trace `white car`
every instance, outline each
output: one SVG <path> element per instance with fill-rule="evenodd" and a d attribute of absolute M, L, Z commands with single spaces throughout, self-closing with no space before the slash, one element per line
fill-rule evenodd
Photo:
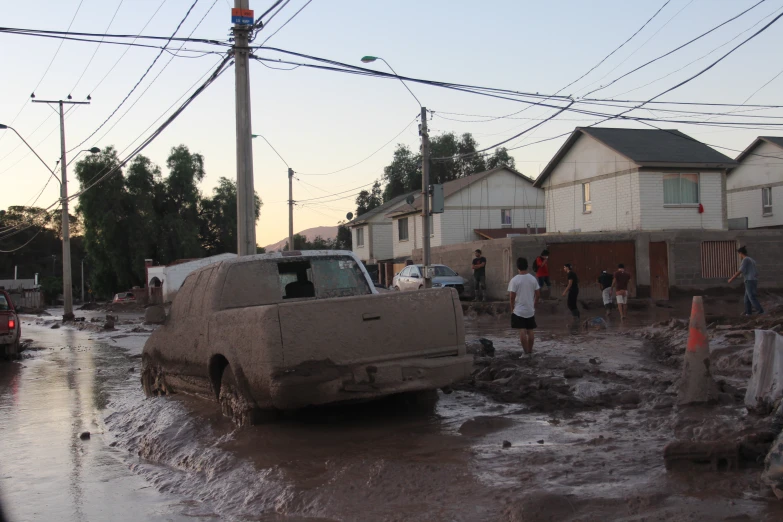
<path fill-rule="evenodd" d="M 471 290 L 468 281 L 446 265 L 438 264 L 430 266 L 432 277 L 432 284 L 433 288 L 452 287 L 456 289 L 460 297 L 467 297 Z M 397 291 L 406 291 L 424 289 L 423 265 L 409 265 L 394 277 L 392 284 L 392 288 Z"/>

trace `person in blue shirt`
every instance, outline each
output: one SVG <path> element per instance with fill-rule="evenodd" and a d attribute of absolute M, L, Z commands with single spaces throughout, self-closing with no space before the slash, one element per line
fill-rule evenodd
<path fill-rule="evenodd" d="M 742 246 L 737 251 L 742 259 L 738 271 L 727 281 L 730 283 L 741 275 L 743 276 L 745 287 L 744 304 L 745 308 L 744 315 L 748 316 L 752 315 L 754 306 L 757 309 L 759 314 L 763 314 L 764 311 L 757 297 L 758 271 L 755 260 L 748 256 L 746 247 Z"/>

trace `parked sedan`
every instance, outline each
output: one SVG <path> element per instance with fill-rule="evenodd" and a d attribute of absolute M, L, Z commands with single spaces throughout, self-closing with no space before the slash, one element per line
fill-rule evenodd
<path fill-rule="evenodd" d="M 114 295 L 113 302 L 116 303 L 131 302 L 136 300 L 134 293 L 130 292 L 123 292 Z"/>
<path fill-rule="evenodd" d="M 459 275 L 450 268 L 444 265 L 437 264 L 429 266 L 432 273 L 432 285 L 434 288 L 445 287 L 452 287 L 456 289 L 460 297 L 466 297 L 470 290 L 468 286 L 468 281 Z M 423 269 L 423 265 L 409 265 L 394 277 L 392 284 L 393 290 L 404 291 L 422 289 L 424 286 Z"/>

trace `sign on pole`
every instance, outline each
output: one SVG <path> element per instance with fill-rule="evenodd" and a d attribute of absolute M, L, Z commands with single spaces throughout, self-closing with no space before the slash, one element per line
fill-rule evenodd
<path fill-rule="evenodd" d="M 239 25 L 253 25 L 254 21 L 254 10 L 244 9 L 232 8 L 231 13 L 231 20 L 232 24 Z"/>

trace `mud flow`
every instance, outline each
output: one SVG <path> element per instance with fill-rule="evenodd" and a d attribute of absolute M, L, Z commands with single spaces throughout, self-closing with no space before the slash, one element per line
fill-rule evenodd
<path fill-rule="evenodd" d="M 675 400 L 686 336 L 687 303 L 632 311 L 626 324 L 609 318 L 603 326 L 590 320 L 603 314 L 596 308 L 581 312 L 589 327 L 569 328 L 567 316 L 554 305 L 541 313 L 533 356 L 525 356 L 505 316 L 469 311 L 466 315 L 467 338 L 476 354 L 474 374 L 448 394 L 440 392 L 434 409 L 393 398 L 364 404 L 303 410 L 269 423 L 239 428 L 220 413 L 218 404 L 184 395 L 145 398 L 139 382 L 140 352 L 148 333 L 132 318 L 108 332 L 95 328 L 52 330 L 47 318 L 24 317 L 23 329 L 29 347 L 22 362 L 0 365 L 0 484 L 4 508 L 10 520 L 194 520 L 337 521 L 760 520 L 783 520 L 783 506 L 760 480 L 769 416 L 750 415 L 741 402 L 750 372 L 751 329 L 759 325 L 734 322 L 736 302 L 707 302 L 713 316 L 709 319 L 715 374 L 721 390 L 721 403 L 706 407 L 679 408 Z M 739 452 L 735 467 L 714 469 L 707 463 L 666 470 L 663 447 L 673 441 L 737 441 Z M 494 357 L 479 347 L 479 337 L 492 342 Z"/>

